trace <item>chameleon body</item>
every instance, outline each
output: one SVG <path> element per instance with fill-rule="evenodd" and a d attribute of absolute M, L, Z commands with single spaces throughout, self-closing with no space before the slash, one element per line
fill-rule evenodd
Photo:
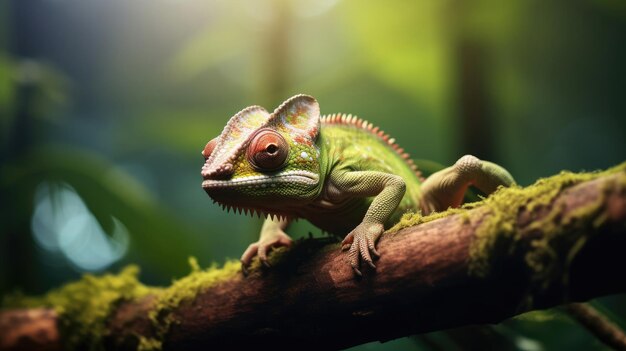
<path fill-rule="evenodd" d="M 360 263 L 366 263 L 375 268 L 373 260 L 377 255 L 376 242 L 382 233 L 408 211 L 433 212 L 460 205 L 467 187 L 473 185 L 486 193 L 491 193 L 500 185 L 508 186 L 514 183 L 510 174 L 500 166 L 466 155 L 453 165 L 424 179 L 407 154 L 386 134 L 370 123 L 354 116 L 341 114 L 321 116 L 318 102 L 309 95 L 297 95 L 284 102 L 272 114 L 257 106 L 248 107 L 232 117 L 220 135 L 208 143 L 203 152 L 205 163 L 201 171 L 204 189 L 212 199 L 225 207 L 269 215 L 263 225 L 259 241 L 250 245 L 242 257 L 243 268 L 247 266 L 256 254 L 267 265 L 267 252 L 272 247 L 290 245 L 291 240 L 284 231 L 292 218 L 303 218 L 325 231 L 344 237 L 342 248 L 348 252 L 348 260 L 356 274 L 360 274 Z"/>

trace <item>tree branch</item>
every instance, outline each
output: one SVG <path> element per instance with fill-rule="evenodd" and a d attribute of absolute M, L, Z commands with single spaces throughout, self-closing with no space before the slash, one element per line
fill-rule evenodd
<path fill-rule="evenodd" d="M 404 336 L 472 324 L 495 323 L 524 312 L 626 291 L 626 280 L 615 277 L 610 271 L 626 264 L 626 172 L 622 165 L 610 174 L 592 175 L 562 179 L 562 175 L 543 180 L 528 188 L 501 191 L 482 205 L 445 216 L 420 218 L 418 222 L 425 222 L 382 237 L 378 246 L 381 255 L 376 271 L 364 269 L 364 278 L 356 279 L 338 245 L 319 240 L 305 240 L 282 254 L 270 269 L 258 268 L 245 278 L 238 272 L 227 279 L 207 284 L 185 297 L 164 305 L 163 294 L 177 286 L 144 294 L 139 298 L 120 301 L 113 304 L 103 326 L 102 341 L 107 349 L 129 350 L 159 348 L 170 350 L 196 350 L 214 348 L 271 347 L 275 349 L 337 349 L 377 340 L 384 341 Z M 48 336 L 62 335 L 49 320 L 57 316 L 55 312 L 43 309 L 28 312 L 43 319 L 41 328 L 24 328 L 14 322 L 16 310 L 0 312 L 0 350 L 57 349 L 62 343 L 57 340 L 35 337 L 38 330 L 49 330 Z"/>

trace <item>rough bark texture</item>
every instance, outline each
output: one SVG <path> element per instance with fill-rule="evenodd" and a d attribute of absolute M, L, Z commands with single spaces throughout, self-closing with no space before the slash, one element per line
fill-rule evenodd
<path fill-rule="evenodd" d="M 30 310 L 17 310 L 3 311 L 0 315 L 0 350 L 40 350 L 44 351 L 61 350 L 62 346 L 57 324 L 57 315 L 54 311 L 47 309 L 34 309 Z"/>
<path fill-rule="evenodd" d="M 626 173 L 620 172 L 563 189 L 548 206 L 558 212 L 543 209 L 528 211 L 524 208 L 510 208 L 517 216 L 514 232 L 520 234 L 514 250 L 497 248 L 507 252 L 487 277 L 469 273 L 470 247 L 483 221 L 492 214 L 489 208 L 481 207 L 404 229 L 397 233 L 383 236 L 378 245 L 381 256 L 376 271 L 364 269 L 364 278 L 356 279 L 342 252 L 335 245 L 312 240 L 308 245 L 297 245 L 287 253 L 287 257 L 272 268 L 257 270 L 247 277 L 239 275 L 198 294 L 195 298 L 183 302 L 168 315 L 174 320 L 166 333 L 159 335 L 147 315 L 154 305 L 154 297 L 121 303 L 107 322 L 108 334 L 103 341 L 107 349 L 136 349 L 139 343 L 137 335 L 162 339 L 162 348 L 166 350 L 242 349 L 251 346 L 278 349 L 337 349 L 377 340 L 383 341 L 414 334 L 473 324 L 496 323 L 531 309 L 546 308 L 573 301 L 582 301 L 609 294 L 626 292 L 626 280 L 614 275 L 615 269 L 626 265 Z M 567 269 L 568 280 L 551 281 L 539 288 L 525 261 L 525 252 L 532 249 L 539 233 L 527 229 L 532 223 L 552 214 L 557 222 L 573 213 L 581 213 L 590 204 L 599 202 L 600 207 L 566 224 L 565 232 L 589 231 L 589 235 Z M 60 345 L 59 341 L 39 339 L 30 330 L 10 322 L 13 311 L 0 312 L 0 350 L 37 349 L 44 344 L 51 350 Z M 41 313 L 42 328 L 50 330 L 48 335 L 58 335 L 49 320 L 54 313 Z"/>

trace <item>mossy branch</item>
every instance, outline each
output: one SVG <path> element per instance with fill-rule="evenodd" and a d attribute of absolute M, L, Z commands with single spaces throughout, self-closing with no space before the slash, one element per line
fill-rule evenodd
<path fill-rule="evenodd" d="M 236 262 L 229 262 L 222 268 L 203 270 L 192 260 L 192 273 L 167 288 L 148 288 L 139 283 L 136 270 L 130 267 L 118 275 L 88 276 L 39 298 L 6 297 L 4 305 L 14 307 L 0 312 L 0 350 L 59 349 L 184 350 L 256 347 L 279 349 L 328 349 L 341 348 L 376 340 L 384 341 L 403 336 L 472 324 L 495 323 L 524 312 L 626 291 L 626 280 L 611 273 L 626 265 L 626 168 L 625 164 L 605 172 L 580 174 L 566 173 L 541 180 L 527 188 L 501 189 L 483 202 L 427 217 L 408 216 L 379 241 L 380 258 L 376 271 L 365 269 L 363 278 L 356 279 L 337 243 L 320 240 L 305 240 L 273 257 L 273 268 L 256 267 L 247 278 L 242 275 Z"/>

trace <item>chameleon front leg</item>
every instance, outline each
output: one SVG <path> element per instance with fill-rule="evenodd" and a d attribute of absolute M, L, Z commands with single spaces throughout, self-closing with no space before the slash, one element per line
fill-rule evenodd
<path fill-rule="evenodd" d="M 380 256 L 376 249 L 376 242 L 384 231 L 384 224 L 396 209 L 403 197 L 406 189 L 405 181 L 397 175 L 373 171 L 353 171 L 331 176 L 331 181 L 341 194 L 356 197 L 366 197 L 375 196 L 368 209 L 361 223 L 346 236 L 342 243 L 342 250 L 348 250 L 349 263 L 357 275 L 361 275 L 359 268 L 360 260 L 364 261 L 373 268 L 375 268 L 371 255 Z"/>
<path fill-rule="evenodd" d="M 486 161 L 481 160 L 471 155 L 465 155 L 458 160 L 454 165 L 437 172 L 428 177 L 422 185 L 422 197 L 420 203 L 422 211 L 425 214 L 437 211 L 443 211 L 450 207 L 457 207 L 461 205 L 464 196 L 467 189 L 471 184 L 486 194 L 490 194 L 496 190 L 498 186 L 512 186 L 515 182 L 509 172 L 499 165 Z"/>
<path fill-rule="evenodd" d="M 291 221 L 277 218 L 272 220 L 269 216 L 264 222 L 261 231 L 259 240 L 257 242 L 250 244 L 241 257 L 242 271 L 247 275 L 247 268 L 250 264 L 253 258 L 258 255 L 259 259 L 265 266 L 269 267 L 269 263 L 267 259 L 267 255 L 270 248 L 285 246 L 289 247 L 292 243 L 292 240 L 284 231 Z"/>

